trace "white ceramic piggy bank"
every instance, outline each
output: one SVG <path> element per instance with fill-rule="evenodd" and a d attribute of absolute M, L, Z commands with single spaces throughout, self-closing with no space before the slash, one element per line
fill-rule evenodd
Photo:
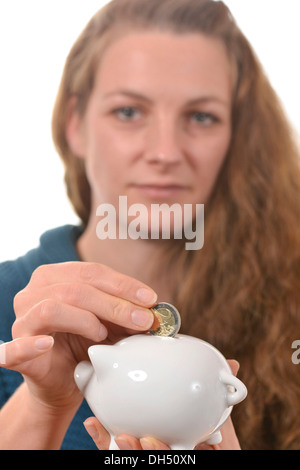
<path fill-rule="evenodd" d="M 233 375 L 227 362 L 221 353 L 211 345 L 194 337 L 183 335 L 172 337 L 153 336 L 149 334 L 133 335 L 113 345 L 96 345 L 89 348 L 91 362 L 85 361 L 79 363 L 75 370 L 75 380 L 95 415 L 111 434 L 111 449 L 118 449 L 113 438 L 122 433 L 127 433 L 137 437 L 153 436 L 175 449 L 192 450 L 199 442 L 217 443 L 221 441 L 220 428 L 229 416 L 234 405 L 246 397 L 247 391 L 243 383 Z"/>

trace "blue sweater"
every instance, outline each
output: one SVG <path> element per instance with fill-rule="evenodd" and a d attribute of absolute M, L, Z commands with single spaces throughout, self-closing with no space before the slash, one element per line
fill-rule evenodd
<path fill-rule="evenodd" d="M 40 239 L 40 246 L 30 251 L 25 255 L 13 261 L 7 261 L 0 264 L 0 340 L 6 342 L 11 340 L 11 328 L 15 318 L 13 307 L 13 301 L 15 294 L 27 285 L 34 270 L 40 265 L 71 261 L 80 261 L 75 246 L 76 241 L 81 233 L 80 227 L 67 225 L 49 231 L 42 235 Z M 93 415 L 85 400 L 84 400 L 81 406 L 73 420 L 66 434 L 61 448 L 65 450 L 88 450 L 96 448 L 92 440 L 85 430 L 82 422 L 87 418 Z M 0 367 L 0 409 L 21 383 L 23 379 L 20 373 L 4 369 Z"/>

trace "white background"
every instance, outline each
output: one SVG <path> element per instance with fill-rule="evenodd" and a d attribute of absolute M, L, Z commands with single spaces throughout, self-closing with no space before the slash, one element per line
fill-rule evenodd
<path fill-rule="evenodd" d="M 62 164 L 53 147 L 50 127 L 52 110 L 65 59 L 73 43 L 91 16 L 106 2 L 97 0 L 7 0 L 0 2 L 0 214 L 0 260 L 14 258 L 37 245 L 40 234 L 53 227 L 67 223 L 76 223 L 77 219 L 72 210 L 65 193 Z M 299 95 L 300 73 L 299 57 L 300 35 L 299 21 L 300 11 L 300 0 L 225 0 L 243 31 L 252 44 L 263 64 L 271 82 L 281 98 L 287 113 L 296 130 L 300 134 L 300 99 Z"/>

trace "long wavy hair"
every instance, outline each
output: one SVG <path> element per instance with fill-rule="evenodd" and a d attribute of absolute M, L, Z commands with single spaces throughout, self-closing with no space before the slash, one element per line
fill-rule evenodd
<path fill-rule="evenodd" d="M 70 98 L 76 96 L 77 109 L 83 115 L 93 86 L 96 69 L 101 61 L 101 53 L 117 34 L 123 34 L 134 29 L 166 30 L 178 34 L 196 32 L 221 40 L 224 44 L 237 76 L 232 114 L 232 139 L 227 156 L 210 199 L 205 208 L 205 242 L 201 251 L 186 251 L 180 242 L 170 242 L 170 250 L 166 253 L 168 266 L 174 266 L 180 280 L 174 293 L 174 300 L 182 315 L 182 332 L 207 340 L 221 350 L 226 357 L 237 359 L 241 365 L 239 375 L 248 388 L 248 398 L 233 409 L 232 417 L 242 449 L 300 449 L 299 417 L 300 413 L 300 370 L 291 360 L 293 342 L 300 334 L 300 187 L 299 150 L 293 132 L 282 106 L 251 47 L 223 2 L 210 0 L 113 0 L 94 16 L 74 45 L 67 59 L 53 115 L 53 136 L 56 147 L 65 165 L 65 177 L 68 194 L 76 212 L 86 227 L 90 214 L 91 194 L 83 161 L 71 153 L 65 134 Z"/>

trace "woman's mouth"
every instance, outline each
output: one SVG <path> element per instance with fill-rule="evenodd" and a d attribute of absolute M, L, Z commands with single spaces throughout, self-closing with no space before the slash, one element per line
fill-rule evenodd
<path fill-rule="evenodd" d="M 187 190 L 188 186 L 181 185 L 176 183 L 166 184 L 147 183 L 145 184 L 134 184 L 133 186 L 139 193 L 143 194 L 148 197 L 158 199 L 156 198 L 162 199 L 166 199 L 178 196 L 181 193 Z"/>

